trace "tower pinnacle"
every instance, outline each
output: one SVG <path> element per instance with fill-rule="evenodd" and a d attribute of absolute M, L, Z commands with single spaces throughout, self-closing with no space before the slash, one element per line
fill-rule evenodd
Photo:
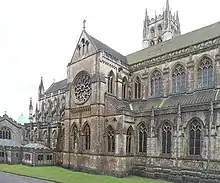
<path fill-rule="evenodd" d="M 176 37 L 180 35 L 181 35 L 179 17 L 178 13 L 177 11 L 176 15 L 171 12 L 170 4 L 169 0 L 166 0 L 166 4 L 162 14 L 155 13 L 154 17 L 150 18 L 149 18 L 147 10 L 146 8 L 145 15 L 143 30 L 143 38 L 142 42 L 143 48 L 148 48 L 146 47 L 152 46 L 156 44 L 160 44 L 162 42 Z"/>

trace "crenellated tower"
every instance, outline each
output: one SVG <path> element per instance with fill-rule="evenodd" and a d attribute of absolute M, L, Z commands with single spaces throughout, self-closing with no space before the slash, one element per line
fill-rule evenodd
<path fill-rule="evenodd" d="M 143 28 L 143 48 L 146 48 L 153 45 L 158 44 L 162 42 L 173 38 L 177 36 L 181 35 L 180 26 L 178 10 L 176 13 L 172 14 L 169 3 L 169 0 L 166 0 L 166 7 L 162 14 L 157 15 L 155 12 L 155 17 L 150 19 L 146 8 L 144 23 Z"/>

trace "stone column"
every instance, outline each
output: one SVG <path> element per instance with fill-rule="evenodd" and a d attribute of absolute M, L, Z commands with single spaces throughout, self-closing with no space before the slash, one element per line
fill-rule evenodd
<path fill-rule="evenodd" d="M 122 81 L 121 70 L 119 67 L 119 73 L 117 73 L 116 82 L 116 95 L 120 100 L 122 97 Z"/>
<path fill-rule="evenodd" d="M 34 138 L 32 137 L 34 136 L 33 129 L 33 122 L 31 122 L 30 125 L 30 140 L 32 143 Z"/>
<path fill-rule="evenodd" d="M 51 133 L 51 127 L 49 122 L 47 125 L 47 147 L 50 147 L 51 142 L 50 141 L 51 137 L 50 139 Z"/>
<path fill-rule="evenodd" d="M 163 96 L 166 97 L 168 96 L 169 92 L 169 69 L 170 68 L 166 67 L 163 69 Z"/>
<path fill-rule="evenodd" d="M 154 153 L 156 147 L 155 146 L 156 142 L 155 137 L 155 130 L 154 132 L 155 128 L 155 116 L 154 109 L 152 106 L 151 116 L 150 131 L 150 139 L 149 146 L 150 148 L 148 152 L 148 155 L 151 157 Z M 152 162 L 152 158 L 150 158 L 150 164 L 154 163 Z"/>
<path fill-rule="evenodd" d="M 181 155 L 182 148 L 181 147 L 181 140 L 182 130 L 183 126 L 182 128 L 181 113 L 181 106 L 179 103 L 178 105 L 177 120 L 175 125 L 174 126 L 175 130 L 174 128 L 174 149 L 173 147 L 174 151 L 173 154 L 176 159 L 176 165 L 178 168 L 179 164 L 179 160 L 178 159 Z"/>
<path fill-rule="evenodd" d="M 115 154 L 118 155 L 122 155 L 126 152 L 122 151 L 124 150 L 123 145 L 123 126 L 121 122 L 118 122 L 117 125 L 117 129 L 115 135 Z"/>
<path fill-rule="evenodd" d="M 37 141 L 41 141 L 40 132 L 40 122 L 37 122 Z"/>
<path fill-rule="evenodd" d="M 192 59 L 192 54 L 190 54 L 189 59 L 187 63 L 187 78 L 186 76 L 187 81 L 186 84 L 187 82 L 187 92 L 189 92 L 189 93 L 193 91 L 194 89 L 195 80 L 194 77 L 194 61 Z"/>
<path fill-rule="evenodd" d="M 147 71 L 143 74 L 142 79 L 142 83 L 143 81 L 142 88 L 143 88 L 142 90 L 143 96 L 142 94 L 142 99 L 148 99 L 148 87 L 149 89 L 148 84 L 148 72 Z"/>

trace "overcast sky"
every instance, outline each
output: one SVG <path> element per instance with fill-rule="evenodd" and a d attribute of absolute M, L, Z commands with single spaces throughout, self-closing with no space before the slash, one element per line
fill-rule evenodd
<path fill-rule="evenodd" d="M 125 55 L 136 51 L 142 47 L 142 31 L 145 8 L 148 8 L 149 14 L 154 17 L 155 11 L 160 14 L 165 6 L 165 0 L 113 0 L 109 1 L 105 0 L 85 0 L 81 1 L 73 0 L 0 0 L 0 81 L 1 85 L 0 92 L 0 115 L 3 115 L 6 109 L 8 115 L 16 120 L 21 113 L 28 115 L 29 97 L 33 97 L 34 105 L 37 101 L 37 94 L 41 76 L 43 76 L 45 88 L 48 88 L 55 78 L 56 81 L 66 78 L 66 67 L 71 58 L 82 29 L 82 23 L 83 19 L 87 20 L 86 28 L 87 32 L 106 44 Z M 179 14 L 182 34 L 216 22 L 220 20 L 220 15 L 219 10 L 220 4 L 220 0 L 170 0 L 170 5 L 173 11 L 179 10 Z"/>

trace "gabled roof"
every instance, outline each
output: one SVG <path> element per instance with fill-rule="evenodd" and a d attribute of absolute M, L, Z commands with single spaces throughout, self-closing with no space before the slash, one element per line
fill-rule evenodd
<path fill-rule="evenodd" d="M 97 50 L 101 50 L 107 53 L 108 54 L 109 54 L 117 59 L 121 60 L 123 62 L 127 63 L 126 57 L 113 49 L 105 44 L 98 40 L 92 36 L 90 35 L 86 32 L 86 33 L 89 38 L 91 42 L 92 40 L 93 45 L 95 46 Z"/>
<path fill-rule="evenodd" d="M 128 64 L 133 64 L 164 54 L 170 52 L 196 44 L 205 41 L 215 38 L 219 36 L 220 36 L 220 22 L 218 22 L 202 28 L 196 30 L 174 38 L 160 43 L 150 47 L 141 50 L 126 56 Z"/>
<path fill-rule="evenodd" d="M 0 115 L 0 123 L 5 120 L 6 120 L 10 123 L 18 128 L 22 128 L 22 125 L 21 124 L 16 122 L 15 120 L 11 118 L 6 114 L 5 114 L 1 117 Z"/>
<path fill-rule="evenodd" d="M 45 93 L 47 95 L 51 93 L 58 92 L 60 90 L 61 91 L 66 89 L 67 83 L 67 79 L 65 79 L 54 83 L 49 87 Z"/>

